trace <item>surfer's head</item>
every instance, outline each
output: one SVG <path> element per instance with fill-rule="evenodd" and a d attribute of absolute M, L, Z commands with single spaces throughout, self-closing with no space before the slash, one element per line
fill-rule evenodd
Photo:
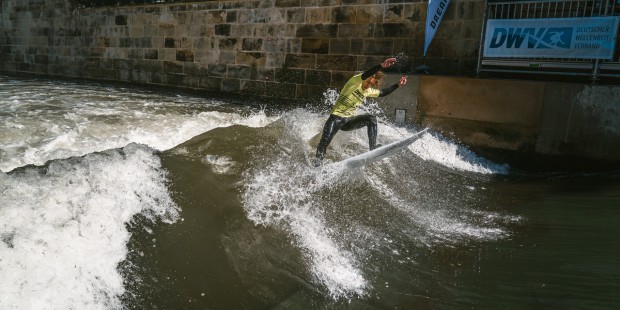
<path fill-rule="evenodd" d="M 375 88 L 377 88 L 381 85 L 383 80 L 384 74 L 382 71 L 379 71 L 377 72 L 366 80 L 368 86 Z"/>

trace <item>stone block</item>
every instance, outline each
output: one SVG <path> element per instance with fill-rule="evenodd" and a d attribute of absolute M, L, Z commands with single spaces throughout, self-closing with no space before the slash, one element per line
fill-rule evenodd
<path fill-rule="evenodd" d="M 242 50 L 245 51 L 261 51 L 263 43 L 263 39 L 261 38 L 244 38 L 242 44 Z"/>
<path fill-rule="evenodd" d="M 275 0 L 275 2 L 274 6 L 277 7 L 299 7 L 301 2 L 301 0 Z"/>
<path fill-rule="evenodd" d="M 190 25 L 189 28 L 188 36 L 191 37 L 201 37 L 208 36 L 209 34 L 209 28 L 205 25 L 200 24 L 196 25 Z"/>
<path fill-rule="evenodd" d="M 35 55 L 34 58 L 35 58 L 34 61 L 35 64 L 47 64 L 49 63 L 49 59 L 48 55 Z"/>
<path fill-rule="evenodd" d="M 203 37 L 194 37 L 193 40 L 192 45 L 194 49 L 200 50 L 213 48 L 213 44 L 211 40 L 209 38 Z"/>
<path fill-rule="evenodd" d="M 265 82 L 263 81 L 242 80 L 240 84 L 240 92 L 243 93 L 255 95 L 260 96 L 267 96 L 268 94 L 268 90 Z"/>
<path fill-rule="evenodd" d="M 329 47 L 330 39 L 324 38 L 326 39 L 310 39 L 306 38 L 302 40 L 302 53 L 328 54 L 327 53 L 329 52 Z"/>
<path fill-rule="evenodd" d="M 281 24 L 286 22 L 286 9 L 274 8 L 273 9 L 269 9 L 265 12 L 267 12 L 267 22 L 271 24 Z"/>
<path fill-rule="evenodd" d="M 226 77 L 228 78 L 241 79 L 246 79 L 244 80 L 250 79 L 251 75 L 252 67 L 248 65 L 227 65 L 227 73 Z"/>
<path fill-rule="evenodd" d="M 224 77 L 226 74 L 227 66 L 224 64 L 209 64 L 208 67 L 207 72 L 209 76 L 220 77 Z"/>
<path fill-rule="evenodd" d="M 281 53 L 286 51 L 286 46 L 287 40 L 283 38 L 271 37 L 269 37 L 262 40 L 262 47 L 261 49 L 266 52 L 279 52 Z"/>
<path fill-rule="evenodd" d="M 218 61 L 221 63 L 236 63 L 237 52 L 235 51 L 221 50 L 220 52 L 219 50 Z"/>
<path fill-rule="evenodd" d="M 152 41 L 150 37 L 141 37 L 139 38 L 135 38 L 134 43 L 134 47 L 141 48 L 151 48 L 152 46 Z"/>
<path fill-rule="evenodd" d="M 48 66 L 45 64 L 38 64 L 34 63 L 36 64 L 32 64 L 31 68 L 31 72 L 35 73 L 36 74 L 47 74 L 48 70 Z"/>
<path fill-rule="evenodd" d="M 91 49 L 89 57 L 96 58 L 104 57 L 103 56 L 106 50 L 106 48 L 98 47 Z"/>
<path fill-rule="evenodd" d="M 181 86 L 187 86 L 187 75 L 179 73 L 168 73 L 167 76 L 168 81 L 167 83 L 172 85 Z"/>
<path fill-rule="evenodd" d="M 172 61 L 165 61 L 164 64 L 164 72 L 167 73 L 183 73 L 183 66 L 182 62 Z"/>
<path fill-rule="evenodd" d="M 385 9 L 384 22 L 389 23 L 393 23 L 402 22 L 404 19 L 404 5 L 402 4 L 397 4 L 393 5 L 388 5 Z"/>
<path fill-rule="evenodd" d="M 349 54 L 351 51 L 351 40 L 349 39 L 331 39 L 329 45 L 329 54 Z"/>
<path fill-rule="evenodd" d="M 378 23 L 383 22 L 383 6 L 356 6 L 356 23 L 361 24 Z"/>
<path fill-rule="evenodd" d="M 393 43 L 393 39 L 365 39 L 364 55 L 394 55 Z"/>
<path fill-rule="evenodd" d="M 314 85 L 322 85 L 326 86 L 330 85 L 331 81 L 331 72 L 327 70 L 306 70 L 305 84 Z"/>
<path fill-rule="evenodd" d="M 116 15 L 115 18 L 115 25 L 127 25 L 127 16 L 125 15 Z"/>
<path fill-rule="evenodd" d="M 292 23 L 297 24 L 304 23 L 305 19 L 305 15 L 306 13 L 304 8 L 291 8 L 286 10 L 286 22 L 288 23 Z"/>
<path fill-rule="evenodd" d="M 375 28 L 374 38 L 394 38 L 411 37 L 413 34 L 413 30 L 408 27 L 411 23 L 384 23 Z"/>
<path fill-rule="evenodd" d="M 118 46 L 122 48 L 134 47 L 134 38 L 130 38 L 124 37 L 122 38 L 118 38 Z"/>
<path fill-rule="evenodd" d="M 193 76 L 208 76 L 208 65 L 194 62 L 185 62 L 184 64 L 183 62 L 183 67 L 184 73 Z M 196 85 L 197 88 L 200 85 Z M 196 83 L 199 84 L 199 82 Z"/>
<path fill-rule="evenodd" d="M 158 50 L 159 56 L 159 60 L 170 61 L 176 61 L 176 49 L 160 49 Z"/>
<path fill-rule="evenodd" d="M 414 39 L 416 38 L 412 38 L 406 39 L 394 39 L 394 52 L 397 53 L 401 53 L 401 52 L 410 57 L 415 56 L 422 57 L 423 53 L 424 40 Z"/>
<path fill-rule="evenodd" d="M 337 23 L 355 23 L 356 21 L 356 8 L 352 6 L 339 6 L 331 10 L 332 17 L 331 18 L 332 22 Z"/>
<path fill-rule="evenodd" d="M 305 77 L 305 70 L 301 69 L 275 69 L 275 81 L 283 83 L 291 83 L 300 84 L 304 83 Z"/>
<path fill-rule="evenodd" d="M 300 53 L 301 51 L 301 49 L 302 39 L 298 38 L 293 38 L 289 39 L 285 39 L 287 40 L 286 46 L 286 50 L 284 50 L 288 53 Z"/>
<path fill-rule="evenodd" d="M 186 62 L 193 62 L 194 60 L 194 54 L 192 50 L 177 50 L 176 53 L 176 59 L 177 61 Z"/>
<path fill-rule="evenodd" d="M 364 44 L 364 40 L 362 39 L 351 39 L 351 52 L 352 54 L 361 55 L 363 52 Z"/>
<path fill-rule="evenodd" d="M 226 14 L 226 23 L 236 23 L 238 19 L 238 12 L 236 11 L 227 11 Z"/>
<path fill-rule="evenodd" d="M 170 37 L 166 37 L 165 39 L 164 37 L 164 47 L 167 48 L 175 48 L 176 46 L 176 42 L 174 38 Z M 121 47 L 123 47 L 122 44 Z"/>
<path fill-rule="evenodd" d="M 262 9 L 260 10 L 246 10 L 238 11 L 238 16 L 237 18 L 239 23 L 245 24 L 246 23 L 252 24 L 257 23 L 265 23 L 269 20 L 268 19 L 267 11 Z"/>
<path fill-rule="evenodd" d="M 357 64 L 357 56 L 341 55 L 318 55 L 316 69 L 323 70 L 351 71 L 356 70 Z"/>
<path fill-rule="evenodd" d="M 131 48 L 133 49 L 129 49 L 128 58 L 131 59 L 144 59 L 144 51 L 145 50 L 141 49 Z"/>
<path fill-rule="evenodd" d="M 253 66 L 264 66 L 266 62 L 266 56 L 264 53 L 258 52 L 237 52 L 236 55 L 236 60 L 233 62 L 239 64 L 243 64 Z"/>
<path fill-rule="evenodd" d="M 231 24 L 230 36 L 235 37 L 254 37 L 255 35 L 255 25 L 247 24 Z"/>
<path fill-rule="evenodd" d="M 381 63 L 386 57 L 384 56 L 365 56 L 363 57 L 358 57 L 357 60 L 357 66 L 356 70 L 359 71 L 363 71 L 373 67 Z"/>
<path fill-rule="evenodd" d="M 258 24 L 260 25 L 255 25 L 254 32 L 253 36 L 260 37 L 277 37 L 281 38 L 294 37 L 296 32 L 296 25 L 292 24 L 282 24 L 278 25 L 268 24 Z"/>
<path fill-rule="evenodd" d="M 149 72 L 148 75 L 148 80 L 150 83 L 164 85 L 168 83 L 168 75 L 164 73 L 158 72 Z"/>
<path fill-rule="evenodd" d="M 238 40 L 235 38 L 220 38 L 218 41 L 218 48 L 221 50 L 237 50 L 237 44 Z"/>
<path fill-rule="evenodd" d="M 329 38 L 336 37 L 338 33 L 338 25 L 332 24 L 324 24 L 312 25 L 306 24 L 304 25 L 300 25 L 297 29 L 296 33 L 296 37 L 305 38 Z"/>
<path fill-rule="evenodd" d="M 290 98 L 292 99 L 296 97 L 296 84 L 286 83 L 279 83 L 265 82 L 266 86 L 268 90 L 268 94 L 270 97 L 281 98 Z"/>
<path fill-rule="evenodd" d="M 226 20 L 226 11 L 222 10 L 214 10 L 210 11 L 207 11 L 206 16 L 206 22 L 212 24 L 220 24 L 225 22 Z"/>
<path fill-rule="evenodd" d="M 134 37 L 144 37 L 145 34 L 144 27 L 143 25 L 133 25 L 128 27 L 129 31 L 128 29 L 129 36 Z"/>
<path fill-rule="evenodd" d="M 475 21 L 466 21 L 462 22 L 462 38 L 465 39 L 480 39 L 480 35 L 482 28 L 482 20 L 477 20 Z"/>
<path fill-rule="evenodd" d="M 256 80 L 271 81 L 275 80 L 275 69 L 262 67 L 258 67 L 254 66 L 252 69 L 250 79 L 252 80 Z"/>
<path fill-rule="evenodd" d="M 159 26 L 157 25 L 145 25 L 144 28 L 144 35 L 150 37 L 154 37 L 159 35 Z"/>
<path fill-rule="evenodd" d="M 231 79 L 227 78 L 222 80 L 221 90 L 225 92 L 235 92 L 235 93 L 240 91 L 240 87 L 241 81 L 238 79 Z"/>
<path fill-rule="evenodd" d="M 371 37 L 374 32 L 375 25 L 367 24 L 338 24 L 337 37 L 340 38 L 364 38 Z"/>
<path fill-rule="evenodd" d="M 164 70 L 164 62 L 155 60 L 132 60 L 131 62 L 131 66 L 130 68 L 147 72 L 163 72 Z"/>
<path fill-rule="evenodd" d="M 216 36 L 230 36 L 231 30 L 231 25 L 229 24 L 219 24 L 214 26 Z"/>
<path fill-rule="evenodd" d="M 314 69 L 317 65 L 317 55 L 311 54 L 286 54 L 285 59 L 284 67 L 289 68 L 301 68 Z"/>
<path fill-rule="evenodd" d="M 462 21 L 442 21 L 441 25 L 442 26 L 438 28 L 433 41 L 438 40 L 436 41 L 442 40 L 440 41 L 447 42 L 453 40 L 457 40 L 461 38 Z"/>
<path fill-rule="evenodd" d="M 168 25 L 162 24 L 164 25 L 159 25 L 159 36 L 170 37 L 174 36 L 174 25 Z"/>
<path fill-rule="evenodd" d="M 305 23 L 310 24 L 321 24 L 332 23 L 331 19 L 332 15 L 331 16 L 332 7 L 320 7 L 318 8 L 306 8 L 305 13 L 306 13 L 305 18 Z"/>
<path fill-rule="evenodd" d="M 296 98 L 300 99 L 307 103 L 313 103 L 319 101 L 321 101 L 323 97 L 323 93 L 324 93 L 327 87 L 326 86 L 306 85 L 296 85 Z"/>
<path fill-rule="evenodd" d="M 279 68 L 283 67 L 285 63 L 285 59 L 286 55 L 281 53 L 266 53 L 265 63 L 265 67 L 270 68 Z"/>

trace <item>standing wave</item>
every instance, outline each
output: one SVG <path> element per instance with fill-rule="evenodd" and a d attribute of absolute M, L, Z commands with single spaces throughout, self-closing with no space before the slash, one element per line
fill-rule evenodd
<path fill-rule="evenodd" d="M 123 278 L 117 267 L 127 257 L 130 234 L 127 227 L 138 214 L 151 221 L 175 222 L 179 217 L 179 211 L 167 188 L 167 174 L 161 167 L 159 158 L 152 149 L 142 145 L 130 144 L 123 148 L 62 160 L 55 160 L 42 167 L 29 166 L 16 169 L 8 174 L 0 173 L 0 276 L 0 308 L 5 309 L 118 309 L 122 307 L 120 297 L 124 293 Z"/>

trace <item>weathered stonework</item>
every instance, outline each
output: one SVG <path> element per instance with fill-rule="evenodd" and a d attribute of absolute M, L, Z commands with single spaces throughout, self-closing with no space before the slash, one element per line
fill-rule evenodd
<path fill-rule="evenodd" d="M 42 0 L 5 0 L 0 3 L 0 71 L 9 72 L 170 85 L 282 98 L 309 98 L 316 92 L 322 93 L 325 88 L 342 86 L 353 72 L 363 70 L 390 56 L 405 52 L 410 62 L 401 71 L 408 72 L 421 63 L 427 3 L 421 1 L 339 0 L 275 0 L 207 1 L 190 3 L 83 8 L 69 0 L 50 1 Z M 453 0 L 426 58 L 426 63 L 432 65 L 434 73 L 448 75 L 469 75 L 475 70 L 476 50 L 482 24 L 483 0 Z"/>

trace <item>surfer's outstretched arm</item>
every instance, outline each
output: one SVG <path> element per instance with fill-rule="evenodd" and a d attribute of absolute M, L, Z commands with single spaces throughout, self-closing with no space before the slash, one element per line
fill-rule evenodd
<path fill-rule="evenodd" d="M 387 95 L 391 93 L 399 87 L 399 84 L 395 84 L 385 88 L 381 89 L 380 93 L 378 96 L 378 97 L 382 97 Z"/>
<path fill-rule="evenodd" d="M 407 80 L 406 76 L 402 76 L 399 82 L 391 86 L 381 89 L 380 93 L 378 96 L 378 97 L 382 97 L 387 95 L 391 93 L 398 88 L 406 84 Z"/>
<path fill-rule="evenodd" d="M 387 68 L 393 65 L 397 61 L 396 58 L 389 58 L 385 60 L 382 63 L 371 68 L 362 73 L 362 77 L 361 75 L 362 80 L 365 80 L 372 76 L 376 73 L 382 69 Z"/>

